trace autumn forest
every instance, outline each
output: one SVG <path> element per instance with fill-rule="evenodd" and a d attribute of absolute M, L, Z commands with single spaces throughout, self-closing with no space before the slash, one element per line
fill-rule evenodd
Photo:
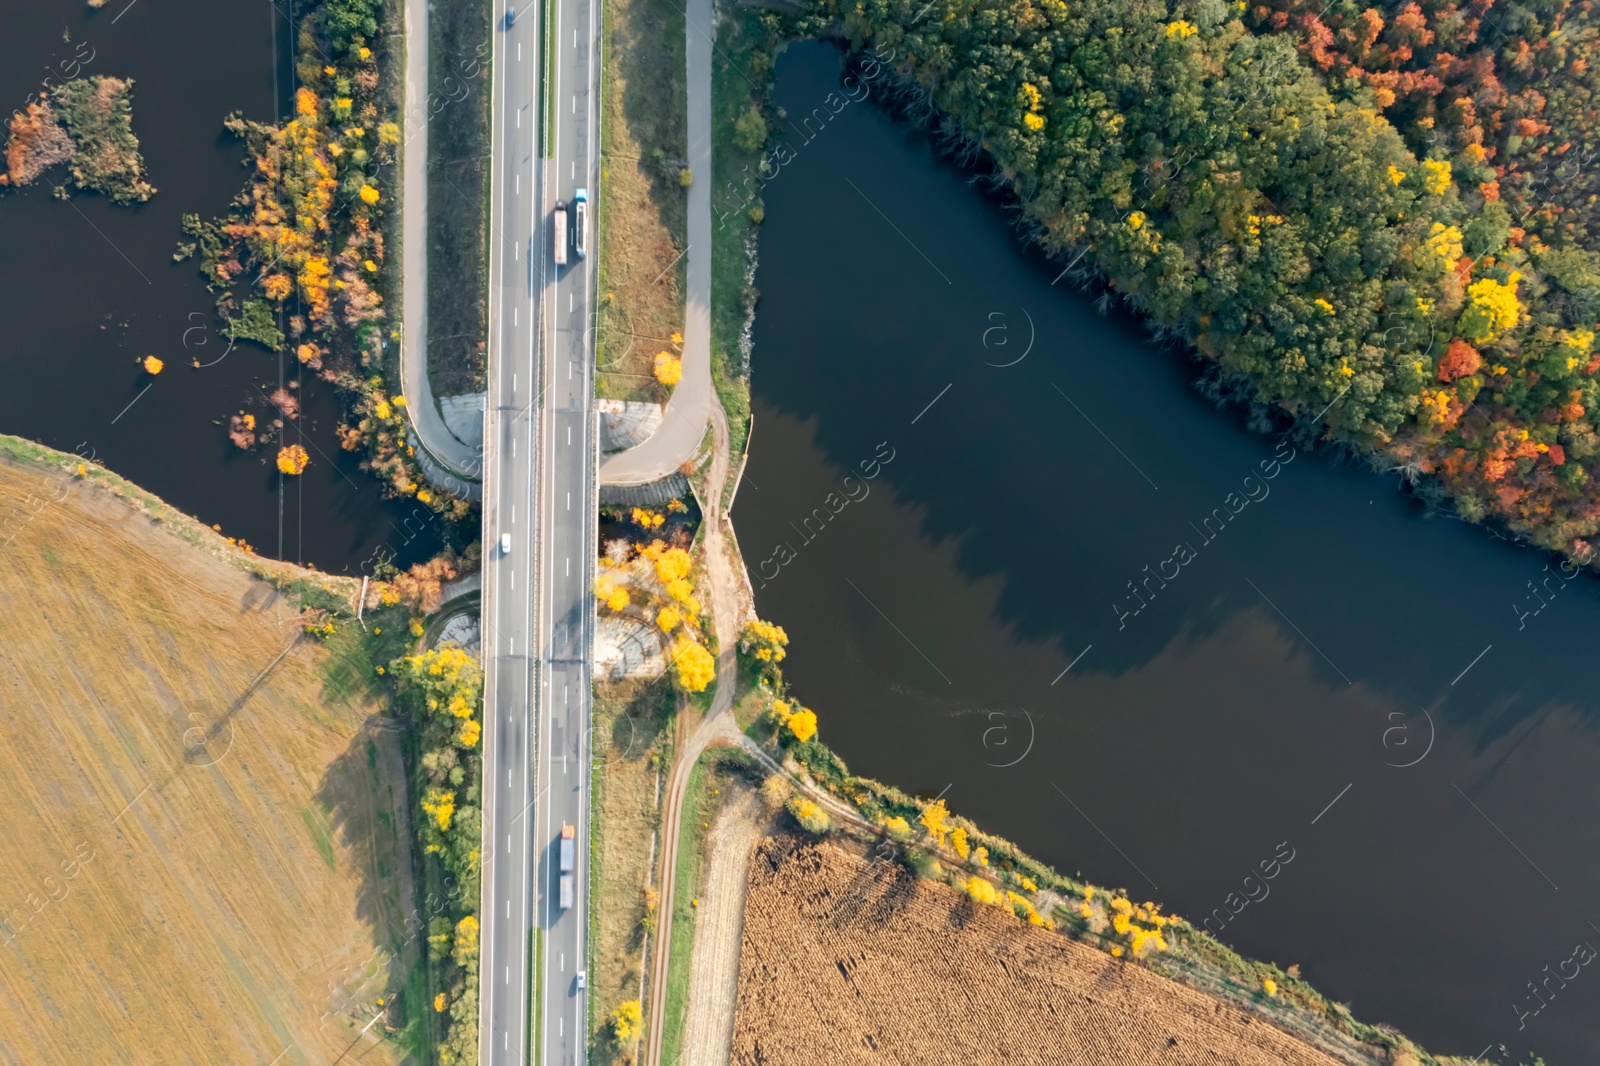
<path fill-rule="evenodd" d="M 1587 563 L 1600 522 L 1600 386 L 1594 336 L 1600 313 L 1599 213 L 1590 139 L 1600 105 L 1590 61 L 1599 28 L 1592 3 L 1409 3 L 1381 9 L 1347 2 L 1204 0 L 1167 7 L 1114 0 L 1018 2 L 995 6 L 934 0 L 820 0 L 805 16 L 811 33 L 840 26 L 853 43 L 896 56 L 894 94 L 907 112 L 940 125 L 973 161 L 985 154 L 1018 198 L 1027 235 L 1145 315 L 1160 335 L 1193 345 L 1217 391 L 1275 408 L 1303 434 L 1345 444 L 1405 478 L 1425 497 Z"/>

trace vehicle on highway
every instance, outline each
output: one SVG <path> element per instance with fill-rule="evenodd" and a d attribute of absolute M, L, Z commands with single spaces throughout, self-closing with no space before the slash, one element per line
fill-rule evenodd
<path fill-rule="evenodd" d="M 567 208 L 564 202 L 558 200 L 555 205 L 552 220 L 553 257 L 555 265 L 562 266 L 567 264 L 568 240 Z"/>
<path fill-rule="evenodd" d="M 562 911 L 572 907 L 573 895 L 573 871 L 575 864 L 575 827 L 566 823 L 562 829 L 559 845 L 559 856 L 558 867 L 560 872 L 559 885 L 559 904 Z"/>
<path fill-rule="evenodd" d="M 577 971 L 576 988 L 583 991 L 586 987 L 586 970 L 581 970 Z"/>
<path fill-rule="evenodd" d="M 511 547 L 510 533 L 501 533 L 499 540 L 499 548 L 502 556 L 509 555 Z"/>
<path fill-rule="evenodd" d="M 577 259 L 582 259 L 586 255 L 587 205 L 587 192 L 585 188 L 580 188 L 575 191 L 573 204 L 574 210 L 574 248 Z"/>
<path fill-rule="evenodd" d="M 516 15 L 516 11 L 514 7 L 508 7 L 505 16 L 505 25 L 507 29 L 511 28 L 514 24 Z"/>

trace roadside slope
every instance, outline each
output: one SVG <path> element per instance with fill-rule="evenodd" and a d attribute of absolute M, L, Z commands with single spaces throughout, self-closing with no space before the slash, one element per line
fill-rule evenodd
<path fill-rule="evenodd" d="M 0 539 L 0 583 L 8 610 L 0 614 L 0 775 L 7 781 L 10 816 L 0 853 L 0 1060 L 34 1063 L 330 1062 L 349 1046 L 367 1063 L 400 1063 L 403 1049 L 382 1039 L 387 1024 L 403 1025 L 402 1008 L 389 994 L 405 987 L 416 946 L 404 937 L 411 897 L 406 791 L 397 733 L 371 727 L 377 710 L 349 634 L 335 634 L 326 646 L 301 636 L 296 607 L 244 568 L 248 560 L 210 533 L 154 504 L 144 511 L 113 493 L 111 475 L 6 438 L 0 440 L 0 514 L 10 515 Z M 417 1022 L 424 1006 L 420 992 L 402 999 Z M 380 1012 L 379 997 L 393 1009 L 365 1035 L 357 1033 Z"/>
<path fill-rule="evenodd" d="M 428 315 L 428 221 L 429 23 L 429 0 L 405 0 L 405 83 L 402 205 L 403 322 L 400 359 L 402 384 L 407 400 L 406 413 L 422 447 L 454 473 L 470 481 L 479 479 L 482 461 L 476 450 L 458 440 L 447 428 L 432 390 L 427 363 Z"/>

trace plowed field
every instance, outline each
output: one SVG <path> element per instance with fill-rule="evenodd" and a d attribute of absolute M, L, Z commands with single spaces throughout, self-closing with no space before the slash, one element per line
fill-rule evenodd
<path fill-rule="evenodd" d="M 763 840 L 750 865 L 732 1063 L 768 1066 L 991 1063 L 1111 1066 L 1335 1066 L 1336 1061 L 1242 1011 L 1092 948 L 1035 928 L 992 906 L 976 906 L 947 885 L 921 880 L 900 866 L 881 866 L 871 875 L 864 861 L 835 846 L 779 837 Z"/>

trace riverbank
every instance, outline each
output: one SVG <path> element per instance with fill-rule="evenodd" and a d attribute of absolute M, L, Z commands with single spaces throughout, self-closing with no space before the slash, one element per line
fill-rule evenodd
<path fill-rule="evenodd" d="M 871 853 L 868 873 L 895 879 L 890 870 L 950 887 L 980 905 L 994 907 L 1021 923 L 1063 938 L 1060 950 L 1070 955 L 1084 946 L 1125 965 L 1136 965 L 1267 1022 L 1321 1053 L 1352 1063 L 1416 1062 L 1428 1066 L 1454 1066 L 1467 1060 L 1432 1055 L 1390 1027 L 1359 1021 L 1345 1005 L 1329 1000 L 1300 977 L 1298 969 L 1247 959 L 1211 936 L 1201 923 L 1165 913 L 1158 903 L 1138 903 L 1131 892 L 1064 875 L 964 817 L 952 814 L 943 799 L 919 799 L 875 780 L 855 776 L 817 736 L 817 717 L 799 725 L 799 717 L 810 713 L 791 698 L 770 666 L 745 658 L 745 675 L 769 679 L 753 686 L 757 698 L 742 704 L 750 721 L 745 730 L 792 783 L 763 786 L 773 807 L 786 801 L 796 829 L 819 837 L 838 836 Z M 1292 847 L 1262 861 L 1260 877 L 1272 881 L 1296 856 Z"/>

